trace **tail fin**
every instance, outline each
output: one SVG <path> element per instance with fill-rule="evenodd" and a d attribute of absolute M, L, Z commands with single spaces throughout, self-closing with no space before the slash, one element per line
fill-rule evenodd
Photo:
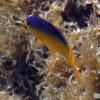
<path fill-rule="evenodd" d="M 80 73 L 77 69 L 77 65 L 76 64 L 74 55 L 72 50 L 70 46 L 67 46 L 68 53 L 67 56 L 68 61 L 71 67 L 73 68 L 74 72 L 75 75 L 78 80 L 83 84 L 83 82 L 82 77 Z"/>

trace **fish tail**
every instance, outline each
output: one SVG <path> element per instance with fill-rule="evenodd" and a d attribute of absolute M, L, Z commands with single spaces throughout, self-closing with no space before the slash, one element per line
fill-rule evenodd
<path fill-rule="evenodd" d="M 77 64 L 76 63 L 74 54 L 70 46 L 67 46 L 68 53 L 67 54 L 67 58 L 69 63 L 72 68 L 73 68 L 75 77 L 82 83 L 83 83 L 82 76 L 78 70 L 77 69 Z"/>

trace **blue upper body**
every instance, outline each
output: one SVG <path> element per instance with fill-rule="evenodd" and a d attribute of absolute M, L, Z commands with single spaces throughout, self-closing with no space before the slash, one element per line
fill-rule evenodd
<path fill-rule="evenodd" d="M 30 27 L 36 28 L 36 29 L 41 31 L 44 32 L 45 32 L 49 35 L 53 36 L 64 43 L 65 44 L 67 44 L 67 42 L 63 36 L 62 33 L 57 30 L 57 28 L 52 25 L 52 24 L 45 20 L 35 15 L 32 15 L 28 17 L 27 20 L 27 25 L 32 26 Z"/>

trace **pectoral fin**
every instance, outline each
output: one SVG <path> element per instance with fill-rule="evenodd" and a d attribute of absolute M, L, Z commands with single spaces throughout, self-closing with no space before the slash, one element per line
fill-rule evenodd
<path fill-rule="evenodd" d="M 44 44 L 43 40 L 42 39 L 38 39 L 36 42 L 36 44 Z"/>

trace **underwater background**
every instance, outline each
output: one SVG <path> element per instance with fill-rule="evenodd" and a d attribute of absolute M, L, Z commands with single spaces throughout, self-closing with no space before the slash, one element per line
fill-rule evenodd
<path fill-rule="evenodd" d="M 0 100 L 100 100 L 100 0 L 0 0 Z M 79 70 L 83 77 L 83 85 L 79 83 L 73 73 L 73 70 L 66 61 L 63 56 L 57 53 L 53 55 L 50 53 L 48 48 L 43 44 L 34 42 L 35 37 L 28 31 L 30 30 L 15 25 L 15 21 L 20 20 L 24 22 L 30 14 L 33 14 L 39 16 L 44 19 L 48 21 L 55 26 L 58 30 L 62 32 L 64 36 L 69 43 L 72 48 L 76 58 L 76 62 Z"/>

